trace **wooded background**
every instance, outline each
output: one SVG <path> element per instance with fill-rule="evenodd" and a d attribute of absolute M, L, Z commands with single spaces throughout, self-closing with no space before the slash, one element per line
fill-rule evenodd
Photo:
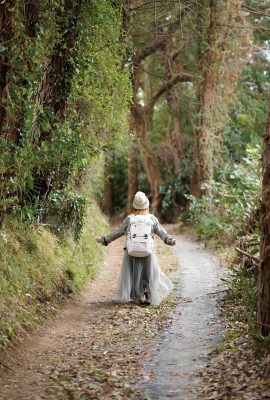
<path fill-rule="evenodd" d="M 40 232 L 55 243 L 55 263 L 58 246 L 77 249 L 92 226 L 92 251 L 81 248 L 84 261 L 93 253 L 95 235 L 104 224 L 102 217 L 93 207 L 96 198 L 103 211 L 109 216 L 130 211 L 131 200 L 138 189 L 144 191 L 150 198 L 152 211 L 164 222 L 181 221 L 195 226 L 201 238 L 236 244 L 241 243 L 241 249 L 260 261 L 257 274 L 251 274 L 253 298 L 250 313 L 254 312 L 257 293 L 257 328 L 264 337 L 270 334 L 270 147 L 269 116 L 267 121 L 269 90 L 269 50 L 270 10 L 269 1 L 242 0 L 101 0 L 97 1 L 75 0 L 2 0 L 0 8 L 0 127 L 1 131 L 0 194 L 1 249 L 3 257 L 1 277 L 2 293 L 13 292 L 10 301 L 14 303 L 19 290 L 18 279 L 27 267 L 14 258 L 14 243 L 26 249 L 27 265 L 33 262 L 31 256 L 40 245 Z M 58 293 L 63 281 L 46 292 L 40 283 L 39 292 L 35 289 L 36 278 L 31 281 L 26 273 L 22 302 L 30 302 L 25 296 L 31 288 L 33 296 L 49 296 L 48 292 Z M 74 280 L 74 271 L 63 252 L 65 279 Z M 9 325 L 1 328 L 6 341 L 17 330 Z M 3 314 L 7 313 L 9 302 L 4 298 Z M 15 263 L 18 277 L 12 282 Z M 73 290 L 73 286 L 65 283 L 65 290 Z"/>

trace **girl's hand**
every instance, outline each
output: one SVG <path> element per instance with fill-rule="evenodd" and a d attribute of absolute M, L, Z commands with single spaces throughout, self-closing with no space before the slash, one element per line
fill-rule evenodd
<path fill-rule="evenodd" d="M 96 237 L 96 242 L 99 243 L 103 244 L 103 240 L 102 237 Z"/>
<path fill-rule="evenodd" d="M 171 246 L 174 246 L 176 243 L 176 238 L 174 236 L 170 236 L 167 238 L 167 242 L 166 243 Z"/>

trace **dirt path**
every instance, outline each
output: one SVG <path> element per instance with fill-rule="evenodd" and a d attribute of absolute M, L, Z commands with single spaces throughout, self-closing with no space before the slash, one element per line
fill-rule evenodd
<path fill-rule="evenodd" d="M 0 367 L 0 400 L 33 400 L 92 399 L 101 400 L 122 399 L 144 399 L 144 394 L 151 399 L 165 399 L 167 395 L 171 398 L 174 393 L 177 399 L 188 399 L 193 397 L 181 397 L 183 393 L 191 393 L 188 384 L 190 374 L 196 369 L 195 364 L 200 364 L 199 357 L 207 352 L 211 346 L 211 336 L 213 331 L 216 338 L 216 329 L 212 330 L 211 325 L 216 308 L 215 300 L 210 296 L 204 296 L 206 292 L 215 292 L 219 277 L 219 269 L 208 253 L 198 247 L 198 243 L 179 237 L 176 255 L 180 257 L 182 265 L 179 284 L 175 296 L 181 295 L 181 301 L 172 313 L 169 328 L 164 331 L 164 322 L 170 309 L 167 303 L 158 308 L 140 307 L 133 305 L 116 305 L 112 301 L 122 256 L 123 239 L 116 241 L 114 246 L 109 246 L 107 260 L 97 279 L 89 284 L 84 293 L 76 297 L 59 315 L 26 339 L 14 349 L 1 356 L 1 361 L 4 366 Z M 158 348 L 158 340 L 162 340 L 158 351 L 154 355 L 156 375 L 151 378 L 149 355 L 151 349 Z M 144 381 L 148 378 L 147 389 L 138 386 L 138 382 Z M 165 255 L 165 264 L 170 256 Z M 199 332 L 204 332 L 200 341 Z M 202 351 L 206 344 L 208 349 Z M 145 370 L 141 367 L 146 363 Z M 163 332 L 160 337 L 159 330 Z"/>
<path fill-rule="evenodd" d="M 89 284 L 83 294 L 77 296 L 59 313 L 57 318 L 53 318 L 28 337 L 22 343 L 5 353 L 0 354 L 0 400 L 26 400 L 95 399 L 99 400 L 126 399 L 139 399 L 139 393 L 132 388 L 143 373 L 142 362 L 147 356 L 149 350 L 154 344 L 159 330 L 163 328 L 170 306 L 166 303 L 157 308 L 141 307 L 133 304 L 117 305 L 112 300 L 117 283 L 123 252 L 124 239 L 120 239 L 107 248 L 107 259 L 96 280 Z M 164 253 L 165 264 L 170 264 L 170 254 Z"/>
<path fill-rule="evenodd" d="M 145 385 L 145 398 L 153 400 L 158 399 L 197 400 L 195 373 L 206 365 L 208 354 L 219 341 L 222 328 L 219 319 L 218 301 L 224 287 L 220 279 L 224 272 L 210 252 L 205 249 L 200 243 L 190 238 L 178 235 L 175 253 L 180 261 L 179 282 L 175 289 L 175 295 L 180 301 L 172 312 L 170 323 L 161 335 L 161 343 L 158 350 L 154 352 L 152 361 L 145 368 L 146 373 L 154 369 L 154 378 Z"/>
<path fill-rule="evenodd" d="M 59 384 L 64 387 L 58 379 L 64 378 L 70 371 L 75 370 L 77 366 L 87 359 L 87 352 L 96 348 L 94 343 L 90 344 L 87 339 L 93 339 L 93 334 L 98 328 L 100 315 L 108 308 L 113 307 L 112 299 L 122 254 L 123 241 L 118 240 L 113 247 L 108 247 L 108 257 L 97 279 L 89 284 L 83 294 L 78 296 L 60 313 L 58 318 L 51 321 L 46 326 L 42 326 L 35 334 L 25 339 L 22 345 L 17 346 L 14 351 L 8 352 L 8 359 L 4 363 L 7 368 L 2 369 L 0 375 L 0 399 L 12 400 L 25 399 L 42 399 L 59 391 Z"/>

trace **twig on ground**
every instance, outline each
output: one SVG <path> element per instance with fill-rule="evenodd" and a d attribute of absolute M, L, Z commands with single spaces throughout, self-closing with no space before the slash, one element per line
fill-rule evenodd
<path fill-rule="evenodd" d="M 13 372 L 15 371 L 10 367 L 1 362 L 0 361 L 0 365 L 4 368 Z"/>
<path fill-rule="evenodd" d="M 230 288 L 226 288 L 215 292 L 211 292 L 207 293 L 197 296 L 185 301 L 184 303 L 188 303 L 194 301 L 195 299 L 210 295 L 213 295 L 228 291 L 229 289 Z"/>

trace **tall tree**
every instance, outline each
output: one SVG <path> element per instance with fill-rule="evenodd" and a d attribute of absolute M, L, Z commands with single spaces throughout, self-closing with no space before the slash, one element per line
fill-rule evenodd
<path fill-rule="evenodd" d="M 213 179 L 213 170 L 214 158 L 217 148 L 220 144 L 222 135 L 221 134 L 228 110 L 228 106 L 233 98 L 234 90 L 238 81 L 239 75 L 248 57 L 250 44 L 248 27 L 241 14 L 241 0 L 231 0 L 218 2 L 214 0 L 205 0 L 201 3 L 198 15 L 199 36 L 198 55 L 198 69 L 202 71 L 202 79 L 198 81 L 197 96 L 198 107 L 194 138 L 194 147 L 193 156 L 194 166 L 190 193 L 198 198 L 204 194 L 211 195 L 211 186 Z"/>
<path fill-rule="evenodd" d="M 143 106 L 138 102 L 133 105 L 132 111 L 133 125 L 137 135 L 143 164 L 151 188 L 152 202 L 152 209 L 158 214 L 160 214 L 161 202 L 161 198 L 160 187 L 162 183 L 162 177 L 159 162 L 156 155 L 153 150 L 150 135 L 152 118 L 153 116 L 154 107 L 161 96 L 165 94 L 167 91 L 171 90 L 174 85 L 181 82 L 185 82 L 193 80 L 193 77 L 189 74 L 184 72 L 181 74 L 176 75 L 170 80 L 169 80 L 159 87 L 159 88 Z"/>
<path fill-rule="evenodd" d="M 113 215 L 114 210 L 113 191 L 113 179 L 112 175 L 113 157 L 113 151 L 112 149 L 106 154 L 104 164 L 104 195 L 103 208 L 105 213 L 109 216 Z"/>
<path fill-rule="evenodd" d="M 82 0 L 71 1 L 73 0 L 65 0 L 63 10 L 59 9 L 59 33 L 60 37 L 59 41 L 55 46 L 49 61 L 46 64 L 37 99 L 38 104 L 45 115 L 49 115 L 49 121 L 53 128 L 54 122 L 63 121 L 66 115 L 66 110 L 67 100 L 70 93 L 72 77 L 75 67 L 75 62 L 74 58 L 77 51 L 76 44 L 79 32 L 79 22 Z M 42 129 L 39 140 L 42 141 L 51 137 L 50 133 Z"/>
<path fill-rule="evenodd" d="M 8 89 L 11 71 L 12 71 L 11 58 L 11 53 L 12 41 L 14 34 L 14 14 L 15 0 L 9 0 L 0 5 L 0 41 L 1 45 L 0 64 L 0 137 L 2 142 L 1 144 L 5 142 L 5 136 L 9 134 L 9 131 L 7 126 L 8 118 L 8 109 L 9 89 Z M 4 200 L 7 192 L 5 183 L 8 180 L 7 175 L 7 171 L 2 167 L 0 170 L 0 225 L 1 227 L 4 217 L 5 205 Z M 12 140 L 16 142 L 16 138 L 11 137 Z"/>
<path fill-rule="evenodd" d="M 148 67 L 158 61 L 159 54 L 165 51 L 168 45 L 175 39 L 175 35 L 179 35 L 179 29 L 182 19 L 186 13 L 185 7 L 179 11 L 179 8 L 173 6 L 166 10 L 169 19 L 162 20 L 163 25 L 155 30 L 161 33 L 155 40 L 149 39 L 150 35 L 143 41 L 143 45 L 138 44 L 132 61 L 133 75 L 133 104 L 131 109 L 130 126 L 130 130 L 137 138 L 143 166 L 151 188 L 152 207 L 155 212 L 160 213 L 161 203 L 161 198 L 160 187 L 162 183 L 162 176 L 158 159 L 153 149 L 151 138 L 151 128 L 154 109 L 161 96 L 162 96 L 172 89 L 172 87 L 180 82 L 184 82 L 192 80 L 191 74 L 183 72 L 174 74 L 166 77 L 166 65 L 161 72 L 161 80 L 156 87 L 155 92 L 151 93 L 147 89 L 148 83 L 153 77 Z M 134 191 L 137 186 L 135 182 L 129 182 L 129 200 L 134 196 Z M 152 14 L 146 18 L 148 24 L 147 28 L 153 24 Z M 134 152 L 129 159 L 130 161 L 129 165 L 134 169 Z M 135 179 L 137 175 L 130 172 L 128 176 Z M 137 8 L 144 7 L 144 4 L 138 4 Z M 143 23 L 143 18 L 138 19 Z M 131 12 L 135 9 L 132 7 Z M 149 58 L 151 60 L 149 65 Z"/>
<path fill-rule="evenodd" d="M 206 1 L 203 5 L 198 18 L 200 25 L 204 24 L 207 17 L 205 10 L 209 10 L 209 26 L 207 42 L 208 51 L 202 55 L 201 63 L 204 73 L 204 77 L 203 82 L 199 82 L 198 92 L 199 108 L 199 118 L 195 132 L 194 149 L 194 168 L 191 186 L 191 194 L 197 197 L 201 197 L 203 185 L 210 184 L 213 177 L 213 139 L 211 121 L 216 99 L 217 71 L 219 64 L 220 54 L 217 47 L 217 20 L 218 18 L 216 2 L 211 0 L 209 6 Z M 201 54 L 200 44 L 198 50 Z M 204 189 L 205 194 L 209 191 Z"/>
<path fill-rule="evenodd" d="M 5 125 L 7 116 L 7 104 L 8 90 L 7 86 L 8 82 L 8 76 L 11 69 L 10 56 L 10 49 L 12 44 L 13 30 L 13 21 L 15 0 L 9 0 L 2 3 L 0 7 L 0 39 L 1 43 L 0 66 L 0 134 L 3 134 L 3 129 Z"/>
<path fill-rule="evenodd" d="M 258 278 L 257 303 L 257 320 L 258 328 L 262 335 L 265 336 L 270 335 L 270 102 L 269 104 L 269 108 L 263 143 L 263 169 L 262 192 L 261 202 L 260 219 L 261 238 L 260 247 L 260 260 Z"/>
<path fill-rule="evenodd" d="M 41 83 L 37 98 L 38 110 L 38 120 L 40 132 L 37 141 L 39 146 L 46 141 L 51 141 L 53 137 L 53 133 L 57 128 L 57 124 L 65 122 L 66 116 L 67 102 L 70 92 L 72 79 L 76 64 L 75 60 L 77 52 L 76 44 L 78 39 L 82 0 L 65 0 L 63 7 L 59 7 L 57 18 L 58 22 L 59 40 L 54 47 L 51 55 L 45 66 Z M 66 183 L 68 176 L 60 167 L 58 171 L 46 171 L 42 170 L 37 172 L 35 178 L 34 190 L 39 192 L 33 194 L 44 202 L 53 187 L 63 187 Z"/>
<path fill-rule="evenodd" d="M 21 139 L 21 134 L 24 122 L 25 114 L 25 105 L 27 104 L 30 88 L 28 79 L 34 68 L 31 59 L 29 59 L 27 52 L 32 45 L 34 47 L 37 32 L 36 32 L 41 8 L 38 0 L 24 0 L 20 6 L 18 11 L 20 12 L 24 27 L 25 33 L 22 40 L 22 44 L 24 48 L 24 52 L 22 51 L 23 56 L 25 59 L 25 70 L 15 73 L 16 77 L 13 83 L 24 93 L 18 98 L 13 99 L 10 101 L 16 103 L 16 107 L 13 107 L 12 112 L 9 112 L 7 123 L 8 127 L 6 134 L 6 138 L 17 145 L 18 145 Z M 14 60 L 10 64 L 16 67 Z M 17 10 L 14 8 L 13 12 L 16 15 Z"/>

